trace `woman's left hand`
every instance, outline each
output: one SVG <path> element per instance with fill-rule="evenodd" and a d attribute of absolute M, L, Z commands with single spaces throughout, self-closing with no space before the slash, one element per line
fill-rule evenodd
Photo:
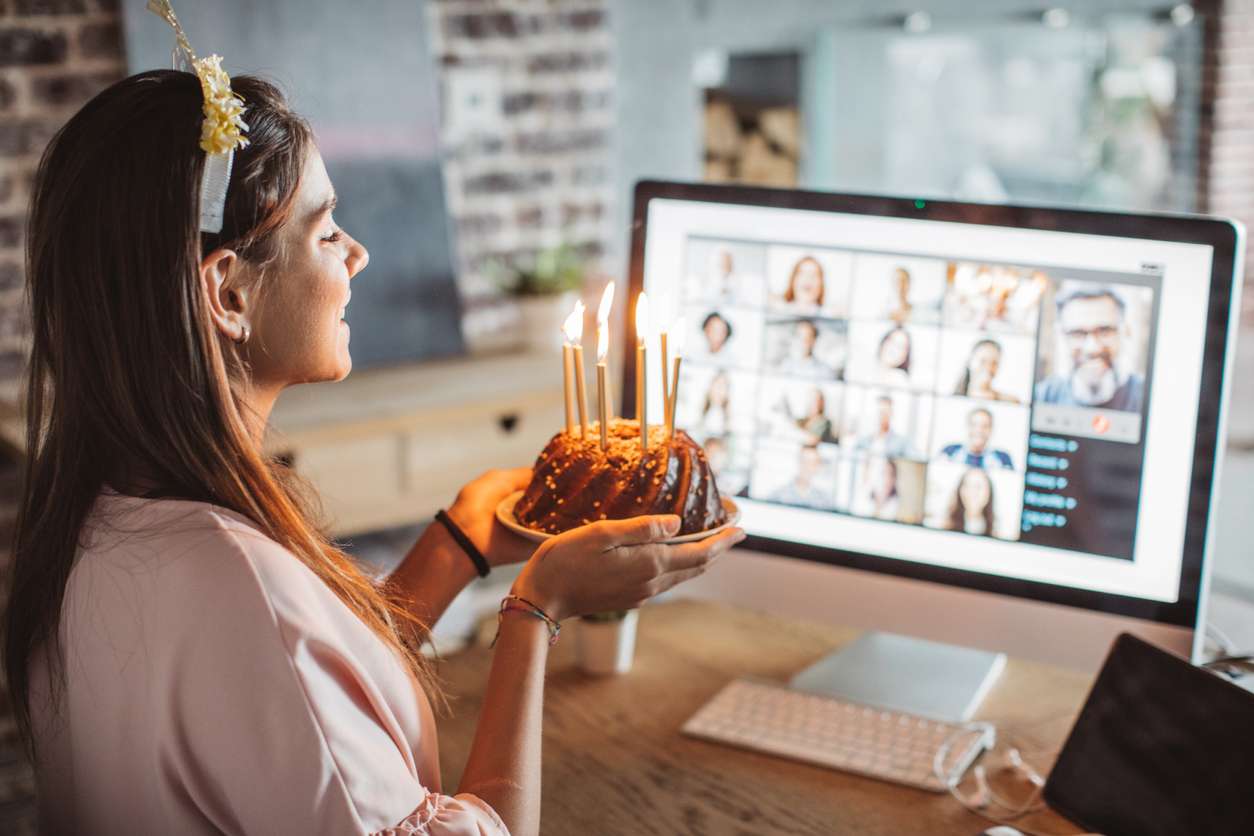
<path fill-rule="evenodd" d="M 498 525 L 495 515 L 497 506 L 509 494 L 526 488 L 532 477 L 532 468 L 488 471 L 463 487 L 448 512 L 449 516 L 480 550 L 492 567 L 525 561 L 535 549 L 536 545 Z"/>

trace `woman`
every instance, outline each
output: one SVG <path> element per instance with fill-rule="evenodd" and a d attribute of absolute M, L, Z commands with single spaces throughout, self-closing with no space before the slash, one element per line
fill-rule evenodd
<path fill-rule="evenodd" d="M 731 419 L 730 404 L 731 386 L 730 379 L 726 371 L 718 370 L 708 384 L 696 430 L 701 435 L 725 435 L 731 430 Z"/>
<path fill-rule="evenodd" d="M 727 347 L 734 333 L 731 323 L 720 313 L 716 311 L 712 311 L 703 318 L 701 325 L 702 341 L 698 341 L 698 351 L 694 353 L 697 358 L 712 360 L 725 360 L 733 353 Z"/>
<path fill-rule="evenodd" d="M 786 306 L 812 314 L 817 313 L 823 305 L 825 294 L 825 277 L 823 268 L 819 261 L 812 256 L 804 256 L 796 262 L 790 274 L 783 298 Z"/>
<path fill-rule="evenodd" d="M 826 396 L 820 388 L 812 387 L 806 394 L 806 410 L 800 414 L 794 414 L 787 397 L 782 393 L 776 409 L 784 419 L 784 423 L 796 440 L 805 445 L 812 446 L 821 443 L 835 443 L 837 439 L 833 430 L 833 423 L 827 412 Z"/>
<path fill-rule="evenodd" d="M 880 520 L 897 520 L 901 502 L 898 491 L 897 465 L 894 459 L 876 457 L 864 461 L 858 501 L 854 513 L 860 516 L 864 516 Z"/>
<path fill-rule="evenodd" d="M 528 547 L 492 525 L 494 504 L 527 481 L 527 471 L 493 472 L 465 486 L 450 509 L 448 525 L 431 525 L 384 583 L 371 580 L 317 528 L 287 468 L 262 454 L 261 441 L 274 400 L 290 384 L 343 378 L 351 368 L 348 327 L 342 319 L 351 281 L 367 264 L 367 251 L 333 220 L 334 192 L 307 125 L 287 108 L 279 90 L 257 79 L 237 78 L 232 88 L 247 103 L 248 145 L 235 153 L 220 233 L 202 233 L 201 84 L 193 74 L 158 70 L 123 79 L 86 104 L 50 142 L 36 176 L 28 236 L 28 283 L 34 326 L 28 394 L 28 457 L 5 637 L 5 666 L 19 721 L 35 757 L 47 832 L 169 833 L 368 833 L 390 829 L 431 834 L 538 833 L 540 730 L 544 666 L 552 624 L 577 613 L 629 607 L 696 573 L 740 536 L 737 530 L 688 547 L 658 545 L 679 520 L 651 517 L 592 525 L 551 539 L 534 551 L 512 588 L 512 608 L 503 614 L 478 730 L 457 796 L 441 792 L 432 706 L 442 702 L 432 670 L 419 652 L 430 626 L 475 573 L 452 534 L 458 529 L 492 566 L 528 558 Z"/>
<path fill-rule="evenodd" d="M 979 536 L 994 536 L 994 517 L 993 513 L 994 495 L 992 481 L 987 471 L 981 468 L 969 468 L 964 473 L 951 500 L 947 519 L 946 529 Z"/>
<path fill-rule="evenodd" d="M 909 331 L 900 326 L 896 326 L 887 331 L 879 342 L 876 357 L 875 382 L 883 385 L 898 386 L 908 386 L 910 381 L 911 353 L 912 342 Z"/>
<path fill-rule="evenodd" d="M 906 268 L 898 266 L 893 270 L 893 289 L 890 294 L 888 305 L 888 318 L 899 324 L 906 322 L 910 318 L 913 308 L 913 304 L 910 299 L 912 279 L 910 272 Z"/>
<path fill-rule="evenodd" d="M 975 343 L 969 354 L 955 391 L 955 395 L 983 399 L 1019 403 L 1020 399 L 999 390 L 993 384 L 999 371 L 1002 358 L 1002 347 L 996 340 L 985 338 Z"/>

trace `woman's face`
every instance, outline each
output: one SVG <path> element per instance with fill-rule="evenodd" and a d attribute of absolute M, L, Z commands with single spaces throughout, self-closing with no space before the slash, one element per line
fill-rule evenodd
<path fill-rule="evenodd" d="M 966 513 L 971 516 L 983 513 L 991 499 L 991 487 L 989 483 L 987 474 L 982 470 L 968 470 L 963 477 L 959 489 L 959 495 Z"/>
<path fill-rule="evenodd" d="M 997 347 L 988 343 L 984 343 L 977 346 L 972 353 L 970 363 L 971 381 L 983 387 L 989 386 L 998 373 L 1000 363 L 1001 353 Z"/>
<path fill-rule="evenodd" d="M 822 296 L 823 280 L 821 269 L 818 263 L 812 259 L 807 258 L 798 263 L 795 274 L 793 290 L 795 302 L 800 305 L 817 306 Z"/>
<path fill-rule="evenodd" d="M 252 334 L 244 348 L 256 382 L 285 385 L 343 379 L 352 368 L 349 327 L 343 320 L 350 296 L 350 280 L 368 264 L 368 251 L 334 223 L 332 216 L 335 194 L 319 152 L 313 148 L 307 158 L 295 198 L 293 215 L 279 232 L 282 256 L 251 288 L 251 300 L 246 316 Z"/>
<path fill-rule="evenodd" d="M 729 332 L 727 323 L 720 317 L 716 316 L 710 319 L 704 326 L 704 333 L 710 353 L 716 353 L 721 350 L 728 338 Z"/>
<path fill-rule="evenodd" d="M 908 334 L 904 331 L 896 330 L 889 334 L 884 341 L 880 351 L 880 363 L 884 368 L 893 369 L 902 368 L 907 361 L 910 345 Z"/>

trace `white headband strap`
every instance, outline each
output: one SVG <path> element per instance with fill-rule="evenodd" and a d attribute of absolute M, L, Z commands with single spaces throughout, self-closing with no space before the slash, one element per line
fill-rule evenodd
<path fill-rule="evenodd" d="M 235 151 L 233 149 L 223 153 L 206 153 L 200 192 L 200 213 L 199 228 L 201 232 L 220 233 L 223 225 L 225 205 Z"/>

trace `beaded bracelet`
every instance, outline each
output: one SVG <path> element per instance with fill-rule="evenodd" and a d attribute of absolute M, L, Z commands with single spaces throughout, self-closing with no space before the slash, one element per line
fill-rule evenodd
<path fill-rule="evenodd" d="M 526 613 L 542 620 L 548 629 L 550 646 L 556 643 L 561 629 L 561 624 L 549 616 L 542 608 L 519 596 L 510 594 L 502 600 L 498 613 L 498 624 L 497 631 L 489 647 L 493 647 L 499 637 L 501 620 L 506 612 L 515 611 Z"/>

